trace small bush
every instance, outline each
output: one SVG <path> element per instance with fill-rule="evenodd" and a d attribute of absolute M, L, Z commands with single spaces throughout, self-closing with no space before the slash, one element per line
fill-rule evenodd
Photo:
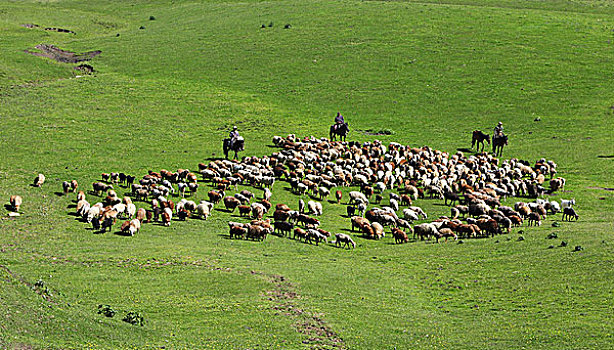
<path fill-rule="evenodd" d="M 133 325 L 138 325 L 143 326 L 144 324 L 144 320 L 143 316 L 139 313 L 137 312 L 131 311 L 126 314 L 126 316 L 121 320 L 128 323 L 129 323 Z"/>
<path fill-rule="evenodd" d="M 153 16 L 149 16 L 149 20 L 155 20 L 157 19 Z"/>
<path fill-rule="evenodd" d="M 113 317 L 116 313 L 116 311 L 109 305 L 104 305 L 100 304 L 99 306 L 98 304 L 98 314 L 102 314 L 107 317 Z"/>

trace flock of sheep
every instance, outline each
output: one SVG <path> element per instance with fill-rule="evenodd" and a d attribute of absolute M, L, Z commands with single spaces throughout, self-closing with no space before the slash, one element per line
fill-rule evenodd
<path fill-rule="evenodd" d="M 218 160 L 198 165 L 198 174 L 187 170 L 150 172 L 137 181 L 136 177 L 122 173 L 103 173 L 101 182 L 92 183 L 91 196 L 105 196 L 90 206 L 84 191 L 78 191 L 75 214 L 95 229 L 104 232 L 111 230 L 118 220 L 123 220 L 119 230 L 128 235 L 137 234 L 145 223 L 158 222 L 167 227 L 174 221 L 197 217 L 206 220 L 216 205 L 222 203 L 228 212 L 239 211 L 240 216 L 252 220 L 245 223 L 230 221 L 228 225 L 230 238 L 263 240 L 270 234 L 287 235 L 307 243 L 327 242 L 333 234 L 321 228 L 320 218 L 324 211 L 321 202 L 334 193 L 333 203 L 341 204 L 347 192 L 347 212 L 353 230 L 358 229 L 366 239 L 382 239 L 387 227 L 397 243 L 408 243 L 410 235 L 415 239 L 449 239 L 486 237 L 507 232 L 527 221 L 529 226 L 540 225 L 544 217 L 563 211 L 563 220 L 578 219 L 573 200 L 549 201 L 543 199 L 544 194 L 562 190 L 566 180 L 556 176 L 556 163 L 542 159 L 533 164 L 516 159 L 502 161 L 488 154 L 465 155 L 461 152 L 451 154 L 426 147 L 413 148 L 392 142 L 387 147 L 380 142 L 333 142 L 312 137 L 303 139 L 290 135 L 284 138 L 275 135 L 272 142 L 281 149 L 269 156 L 244 158 L 240 161 Z M 451 206 L 450 216 L 443 216 L 429 222 L 414 223 L 428 218 L 427 212 L 412 203 L 421 198 L 441 199 Z M 287 181 L 293 193 L 300 196 L 297 211 L 284 203 L 271 204 L 272 188 L 276 181 Z M 337 233 L 332 243 L 353 249 L 357 244 L 349 234 Z M 196 194 L 200 186 L 199 180 L 213 187 L 207 194 L 209 200 L 195 201 L 188 199 Z M 533 201 L 515 203 L 514 208 L 500 204 L 506 197 L 527 197 Z M 238 191 L 238 184 L 262 189 L 262 200 L 257 200 L 253 192 L 246 190 Z M 75 180 L 62 182 L 64 193 L 77 192 L 78 184 Z M 18 213 L 22 202 L 21 196 L 11 196 L 9 205 Z M 130 194 L 120 198 L 113 188 L 118 185 L 130 189 Z M 41 187 L 46 178 L 39 173 L 33 185 Z M 149 209 L 135 207 L 138 201 L 148 203 Z M 348 187 L 357 187 L 354 191 L 341 191 Z M 175 204 L 170 196 L 181 197 Z M 304 196 L 312 197 L 305 204 Z M 388 198 L 384 198 L 384 191 L 388 191 Z M 235 195 L 226 195 L 234 189 Z"/>

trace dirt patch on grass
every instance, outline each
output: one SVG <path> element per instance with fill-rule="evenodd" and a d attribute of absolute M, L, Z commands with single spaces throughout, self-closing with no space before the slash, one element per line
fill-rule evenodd
<path fill-rule="evenodd" d="M 589 189 L 593 189 L 609 191 L 614 191 L 614 188 L 600 187 L 590 186 L 586 188 Z"/>
<path fill-rule="evenodd" d="M 34 47 L 42 52 L 39 52 L 24 50 L 24 52 L 37 56 L 41 57 L 45 57 L 53 59 L 59 62 L 68 63 L 76 63 L 90 60 L 101 53 L 102 51 L 98 50 L 94 51 L 90 51 L 83 53 L 77 53 L 69 51 L 63 50 L 53 45 L 45 44 L 40 44 Z"/>
<path fill-rule="evenodd" d="M 266 279 L 274 285 L 274 289 L 270 290 L 266 292 L 268 299 L 274 303 L 273 309 L 279 314 L 292 318 L 294 322 L 293 326 L 298 332 L 306 335 L 307 339 L 303 340 L 303 343 L 309 345 L 311 349 L 346 349 L 345 345 L 342 339 L 325 322 L 320 314 L 314 314 L 304 310 L 297 305 L 296 301 L 302 298 L 295 290 L 295 286 L 283 276 L 277 275 L 269 275 L 252 270 L 252 274 L 259 275 Z"/>
<path fill-rule="evenodd" d="M 46 31 L 53 31 L 61 33 L 67 33 L 71 34 L 76 35 L 76 32 L 73 31 L 68 29 L 52 27 L 44 27 L 46 28 L 42 28 Z M 40 26 L 36 24 L 21 24 L 22 27 L 29 28 L 29 29 L 40 28 Z"/>

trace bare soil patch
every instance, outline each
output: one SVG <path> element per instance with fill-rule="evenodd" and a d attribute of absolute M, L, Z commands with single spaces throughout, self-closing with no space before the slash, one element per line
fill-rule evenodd
<path fill-rule="evenodd" d="M 34 47 L 42 52 L 39 52 L 24 50 L 24 52 L 37 56 L 41 57 L 45 57 L 53 59 L 59 62 L 70 63 L 76 63 L 90 60 L 101 53 L 102 51 L 98 50 L 94 51 L 90 51 L 83 53 L 77 53 L 69 51 L 63 50 L 53 45 L 47 44 L 40 44 Z"/>
<path fill-rule="evenodd" d="M 285 316 L 290 317 L 294 320 L 293 326 L 298 332 L 306 335 L 307 339 L 303 340 L 303 344 L 309 344 L 311 349 L 346 349 L 345 345 L 343 341 L 321 317 L 322 315 L 312 313 L 304 310 L 297 305 L 296 301 L 302 298 L 295 290 L 295 286 L 283 276 L 277 275 L 269 275 L 254 271 L 250 273 L 262 276 L 274 285 L 274 289 L 267 291 L 266 294 L 269 300 L 274 302 L 273 310 Z"/>
<path fill-rule="evenodd" d="M 609 191 L 614 191 L 614 188 L 600 187 L 593 186 L 589 186 L 589 187 L 586 188 L 589 189 L 595 189 Z"/>

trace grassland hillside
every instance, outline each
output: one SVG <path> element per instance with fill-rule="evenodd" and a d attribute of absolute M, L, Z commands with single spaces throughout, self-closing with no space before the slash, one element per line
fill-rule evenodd
<path fill-rule="evenodd" d="M 20 217 L 8 217 L 9 207 L 0 206 L 0 348 L 17 349 L 306 349 L 310 348 L 385 349 L 610 349 L 614 341 L 614 267 L 614 191 L 614 65 L 614 7 L 610 1 L 585 0 L 313 1 L 123 1 L 0 1 L 0 197 L 4 206 L 15 193 L 24 199 Z M 95 234 L 72 215 L 75 195 L 61 196 L 61 181 L 76 179 L 86 191 L 105 172 L 121 171 L 141 177 L 150 170 L 197 169 L 197 164 L 221 157 L 221 140 L 235 124 L 248 142 L 244 155 L 272 154 L 272 135 L 325 136 L 337 110 L 350 122 L 349 141 L 393 141 L 419 148 L 425 145 L 453 153 L 470 146 L 472 129 L 489 131 L 501 120 L 511 140 L 502 158 L 553 159 L 568 185 L 551 199 L 576 199 L 579 222 L 562 222 L 560 215 L 549 216 L 540 227 L 514 229 L 512 234 L 486 239 L 464 240 L 464 244 L 416 241 L 396 246 L 390 237 L 375 242 L 355 234 L 356 250 L 343 250 L 330 245 L 316 246 L 270 235 L 263 243 L 228 239 L 226 222 L 240 219 L 219 209 L 206 221 L 173 222 L 170 227 L 148 224 L 133 238 L 110 233 Z M 42 53 L 40 43 L 80 54 L 100 50 L 100 54 L 85 62 L 66 63 L 24 52 Z M 324 202 L 323 229 L 344 233 L 351 227 L 343 206 Z M 281 180 L 275 184 L 273 201 L 297 206 L 298 199 Z M 450 212 L 441 200 L 416 200 L 432 219 Z M 131 311 L 144 316 L 143 327 L 121 321 Z M 29 186 L 38 172 L 48 177 L 42 188 Z M 98 313 L 98 305 L 109 305 L 117 314 L 110 318 Z M 93 74 L 73 69 L 81 63 L 92 65 Z M 208 187 L 203 183 L 195 199 L 205 199 Z"/>

